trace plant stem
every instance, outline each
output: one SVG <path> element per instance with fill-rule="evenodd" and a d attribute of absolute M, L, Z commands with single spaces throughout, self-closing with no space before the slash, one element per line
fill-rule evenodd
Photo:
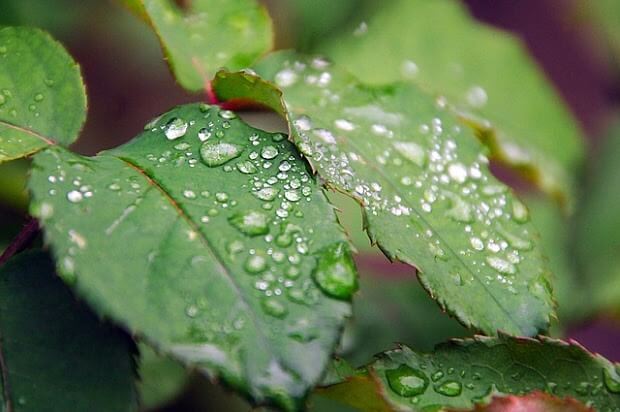
<path fill-rule="evenodd" d="M 0 265 L 2 265 L 8 261 L 11 257 L 28 247 L 39 233 L 39 226 L 38 221 L 34 218 L 30 218 L 19 234 L 15 237 L 11 243 L 4 251 L 0 257 Z"/>

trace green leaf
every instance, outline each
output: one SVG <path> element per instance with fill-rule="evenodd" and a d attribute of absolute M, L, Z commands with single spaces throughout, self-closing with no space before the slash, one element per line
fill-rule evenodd
<path fill-rule="evenodd" d="M 75 141 L 86 117 L 86 95 L 79 68 L 64 48 L 47 34 L 37 29 L 22 27 L 0 27 L 0 163 L 30 155 L 52 144 L 69 145 Z"/>
<path fill-rule="evenodd" d="M 487 166 L 486 150 L 467 128 L 460 127 L 450 112 L 440 108 L 414 85 L 403 83 L 377 87 L 363 85 L 353 77 L 332 67 L 323 59 L 307 59 L 288 53 L 279 53 L 260 63 L 257 71 L 280 85 L 283 91 L 249 73 L 218 73 L 212 85 L 218 97 L 233 104 L 241 99 L 258 101 L 284 115 L 288 119 L 292 139 L 329 186 L 354 198 L 362 205 L 369 237 L 391 258 L 418 267 L 420 280 L 433 297 L 466 325 L 493 335 L 499 330 L 518 335 L 533 335 L 546 328 L 552 311 L 552 301 L 545 267 L 527 209 L 507 188 L 491 175 Z"/>
<path fill-rule="evenodd" d="M 369 389 L 375 396 L 374 403 L 384 402 L 384 408 L 371 409 L 362 404 L 353 404 L 362 410 L 389 411 L 438 410 L 442 408 L 472 408 L 476 404 L 488 404 L 494 395 L 521 395 L 536 391 L 543 391 L 559 397 L 572 397 L 600 411 L 617 411 L 620 407 L 620 365 L 612 363 L 598 355 L 593 355 L 575 342 L 568 343 L 544 337 L 538 339 L 512 338 L 501 335 L 497 338 L 477 337 L 473 339 L 457 340 L 438 346 L 433 353 L 417 353 L 405 346 L 380 354 L 374 362 L 367 366 L 365 375 L 356 375 L 340 384 L 325 388 L 320 392 L 325 396 L 340 397 L 343 392 L 348 398 L 341 399 L 350 403 L 356 400 L 356 395 L 368 397 Z"/>
<path fill-rule="evenodd" d="M 140 357 L 140 367 L 139 371 L 140 375 L 139 389 L 142 407 L 149 409 L 155 408 L 170 401 L 180 394 L 189 380 L 189 373 L 181 364 L 168 357 L 157 354 L 155 351 L 145 344 L 139 345 Z"/>
<path fill-rule="evenodd" d="M 618 161 L 620 157 L 620 124 L 616 124 L 609 132 L 604 143 L 600 148 L 596 161 L 591 163 L 590 168 L 576 218 L 576 230 L 573 238 L 580 269 L 585 275 L 587 285 L 586 289 L 590 295 L 586 300 L 592 304 L 594 310 L 610 310 L 620 314 L 620 257 L 618 253 L 620 246 L 620 216 L 617 211 L 620 206 L 620 165 Z"/>
<path fill-rule="evenodd" d="M 68 289 L 55 275 L 51 259 L 42 251 L 30 251 L 15 257 L 0 269 L 0 406 L 0 410 L 9 412 L 46 411 L 137 411 L 137 403 L 135 387 L 134 345 L 124 333 L 108 324 L 101 323 L 99 319 L 83 305 L 77 302 Z"/>
<path fill-rule="evenodd" d="M 115 318 L 164 352 L 223 381 L 259 403 L 276 403 L 285 409 L 294 409 L 319 378 L 339 337 L 341 326 L 351 310 L 349 299 L 356 287 L 355 273 L 344 235 L 321 189 L 294 148 L 281 133 L 271 134 L 248 127 L 232 113 L 202 104 L 181 106 L 152 121 L 143 133 L 124 146 L 90 159 L 54 147 L 36 156 L 30 185 L 34 199 L 33 214 L 40 218 L 59 263 L 61 275 L 100 312 Z"/>
<path fill-rule="evenodd" d="M 369 20 L 367 34 L 337 38 L 325 49 L 326 53 L 366 82 L 383 83 L 398 80 L 413 81 L 430 91 L 445 96 L 467 123 L 471 123 L 479 136 L 490 148 L 493 157 L 522 172 L 544 190 L 563 200 L 569 200 L 573 187 L 573 172 L 583 158 L 584 146 L 580 129 L 559 97 L 518 39 L 507 33 L 476 22 L 460 2 L 451 0 L 428 1 L 424 0 L 400 0 L 382 8 L 380 12 Z"/>
<path fill-rule="evenodd" d="M 141 0 L 141 5 L 133 0 L 121 0 L 131 11 L 146 18 L 157 34 L 171 69 L 180 85 L 191 91 L 199 91 L 205 89 L 207 82 L 219 68 L 226 67 L 232 70 L 237 70 L 250 66 L 257 58 L 271 49 L 273 37 L 271 22 L 266 10 L 254 0 L 193 0 L 181 9 L 174 0 Z"/>
<path fill-rule="evenodd" d="M 532 412 L 593 412 L 592 409 L 571 398 L 565 398 L 561 399 L 542 392 L 535 392 L 522 396 L 495 396 L 489 405 L 479 406 L 471 410 L 474 412 L 521 412 L 525 411 Z"/>

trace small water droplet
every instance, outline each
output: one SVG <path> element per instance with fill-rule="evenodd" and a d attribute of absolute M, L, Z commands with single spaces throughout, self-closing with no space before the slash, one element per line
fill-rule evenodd
<path fill-rule="evenodd" d="M 174 140 L 184 136 L 186 132 L 188 127 L 188 123 L 186 123 L 183 119 L 177 118 L 172 118 L 166 125 L 165 131 L 165 135 L 168 140 Z"/>
<path fill-rule="evenodd" d="M 517 199 L 513 199 L 512 206 L 513 217 L 516 222 L 521 223 L 526 223 L 529 219 L 529 213 L 527 207 L 521 202 Z"/>
<path fill-rule="evenodd" d="M 356 271 L 354 263 L 345 243 L 339 242 L 324 249 L 317 254 L 318 262 L 312 274 L 314 279 L 321 290 L 328 295 L 341 299 L 349 299 L 358 287 Z"/>
<path fill-rule="evenodd" d="M 283 87 L 288 87 L 294 85 L 298 79 L 298 75 L 293 70 L 289 68 L 285 68 L 277 73 L 275 76 L 275 81 L 278 86 Z"/>
<path fill-rule="evenodd" d="M 279 153 L 277 148 L 273 146 L 269 145 L 265 146 L 261 149 L 261 156 L 263 159 L 270 160 L 275 158 Z"/>
<path fill-rule="evenodd" d="M 403 157 L 420 167 L 424 167 L 426 160 L 426 152 L 423 147 L 415 143 L 411 142 L 394 142 L 394 146 Z"/>
<path fill-rule="evenodd" d="M 261 301 L 261 305 L 265 313 L 271 316 L 282 319 L 289 313 L 286 307 L 281 301 L 276 298 L 266 298 Z"/>
<path fill-rule="evenodd" d="M 271 187 L 265 187 L 261 189 L 252 193 L 258 198 L 265 201 L 270 201 L 274 199 L 277 195 L 279 191 L 278 189 Z"/>
<path fill-rule="evenodd" d="M 394 392 L 403 397 L 412 397 L 424 393 L 428 385 L 428 379 L 423 372 L 412 368 L 407 365 L 401 365 L 395 369 L 390 369 L 385 372 L 388 383 L 390 387 Z"/>
<path fill-rule="evenodd" d="M 201 142 L 205 142 L 206 141 L 212 136 L 212 132 L 207 128 L 201 128 L 198 133 L 198 137 Z"/>
<path fill-rule="evenodd" d="M 38 93 L 34 96 L 34 100 L 37 102 L 40 102 L 44 100 L 44 95 L 40 93 Z"/>
<path fill-rule="evenodd" d="M 449 397 L 455 397 L 460 395 L 462 391 L 462 385 L 459 381 L 449 380 L 439 385 L 434 388 L 436 392 Z"/>
<path fill-rule="evenodd" d="M 442 378 L 443 378 L 444 374 L 442 371 L 435 371 L 431 376 L 432 381 L 435 382 L 436 382 Z"/>
<path fill-rule="evenodd" d="M 229 110 L 222 110 L 219 112 L 219 116 L 224 119 L 229 120 L 236 118 L 236 114 L 233 112 Z"/>
<path fill-rule="evenodd" d="M 257 172 L 257 169 L 252 162 L 248 161 L 243 161 L 236 164 L 237 169 L 242 173 L 247 174 L 253 174 Z"/>
<path fill-rule="evenodd" d="M 259 254 L 249 256 L 244 265 L 244 269 L 251 274 L 257 274 L 262 272 L 267 269 L 267 261 L 265 257 Z"/>
<path fill-rule="evenodd" d="M 83 199 L 83 195 L 80 191 L 74 190 L 73 190 L 67 193 L 67 199 L 72 203 L 78 203 L 82 201 Z"/>
<path fill-rule="evenodd" d="M 243 233 L 249 236 L 255 236 L 267 234 L 269 231 L 269 218 L 265 213 L 258 211 L 250 210 L 234 214 L 228 219 L 230 223 Z"/>
<path fill-rule="evenodd" d="M 483 107 L 487 103 L 488 99 L 487 93 L 486 93 L 485 89 L 479 86 L 473 86 L 467 91 L 466 96 L 467 102 L 473 107 L 478 108 Z"/>
<path fill-rule="evenodd" d="M 513 264 L 508 261 L 498 257 L 494 256 L 488 256 L 485 261 L 493 268 L 499 272 L 503 274 L 510 275 L 514 275 L 516 272 L 516 268 Z"/>
<path fill-rule="evenodd" d="M 243 146 L 235 144 L 223 142 L 214 142 L 212 143 L 204 142 L 200 149 L 200 154 L 203 161 L 207 166 L 212 167 L 220 166 L 237 157 L 243 152 L 244 148 Z"/>

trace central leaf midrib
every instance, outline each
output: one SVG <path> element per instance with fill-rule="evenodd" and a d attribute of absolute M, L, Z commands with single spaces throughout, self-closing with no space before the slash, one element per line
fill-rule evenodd
<path fill-rule="evenodd" d="M 358 151 L 363 158 L 365 158 L 367 164 L 381 176 L 385 182 L 387 182 L 401 198 L 407 200 L 407 204 L 414 210 L 422 222 L 429 228 L 434 228 L 427 221 L 418 209 L 413 205 L 409 205 L 409 195 L 400 191 L 400 190 L 385 174 L 382 170 L 376 167 L 373 163 L 368 161 L 369 158 L 364 151 L 359 148 L 351 139 L 345 138 L 345 141 L 356 150 Z M 456 259 L 472 276 L 482 287 L 502 311 L 510 322 L 517 326 L 521 332 L 522 328 L 520 324 L 510 316 L 510 312 L 505 308 L 501 304 L 498 299 L 475 274 L 453 249 L 447 241 L 446 242 L 439 233 L 435 231 L 437 236 Z"/>
<path fill-rule="evenodd" d="M 58 144 L 53 139 L 46 137 L 31 129 L 21 126 L 10 123 L 5 120 L 0 120 L 0 125 L 3 125 L 7 127 L 18 131 L 32 136 L 51 146 Z"/>
<path fill-rule="evenodd" d="M 241 301 L 246 306 L 249 316 L 257 331 L 256 336 L 258 336 L 262 347 L 272 354 L 274 358 L 279 359 L 283 367 L 295 376 L 297 374 L 289 368 L 272 348 L 262 330 L 261 325 L 252 308 L 252 306 L 243 293 L 233 276 L 224 263 L 223 259 L 211 244 L 205 235 L 191 219 L 176 200 L 152 177 L 138 165 L 129 158 L 114 156 L 125 163 L 145 178 L 150 185 L 158 189 L 164 197 L 195 232 L 199 234 L 202 242 L 221 268 L 223 272 Z"/>

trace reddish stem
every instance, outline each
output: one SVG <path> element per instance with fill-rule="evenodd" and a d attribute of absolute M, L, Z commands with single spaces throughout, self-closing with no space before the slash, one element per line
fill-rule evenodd
<path fill-rule="evenodd" d="M 18 235 L 13 240 L 9 246 L 4 251 L 0 257 L 0 265 L 2 265 L 8 261 L 11 257 L 28 247 L 35 239 L 39 232 L 39 224 L 37 220 L 33 218 L 30 218 Z"/>

